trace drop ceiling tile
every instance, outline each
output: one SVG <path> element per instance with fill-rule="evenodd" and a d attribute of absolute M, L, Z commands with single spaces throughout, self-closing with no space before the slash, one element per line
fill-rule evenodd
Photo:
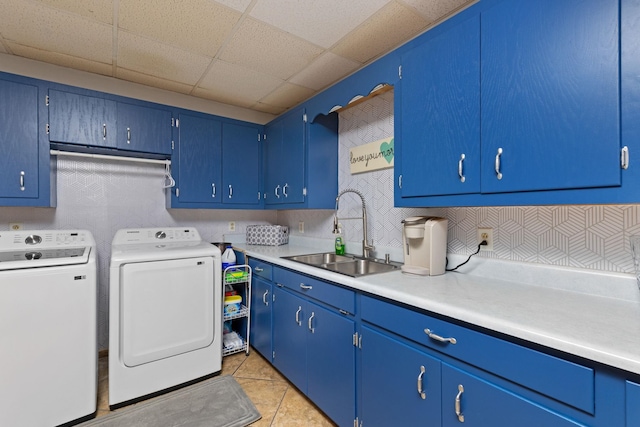
<path fill-rule="evenodd" d="M 287 108 L 296 105 L 312 96 L 315 92 L 308 88 L 289 83 L 285 83 L 259 101 L 274 106 Z"/>
<path fill-rule="evenodd" d="M 240 12 L 244 12 L 250 4 L 251 4 L 252 0 L 216 0 L 217 3 L 219 3 L 236 10 Z"/>
<path fill-rule="evenodd" d="M 8 52 L 5 48 L 3 43 L 1 39 L 0 42 L 0 53 L 8 53 Z"/>
<path fill-rule="evenodd" d="M 284 81 L 275 77 L 248 68 L 218 60 L 213 63 L 213 64 L 208 72 L 199 84 L 200 87 L 211 92 L 215 92 L 221 96 L 232 97 L 236 95 L 242 98 L 251 100 L 255 103 L 284 83 Z"/>
<path fill-rule="evenodd" d="M 102 75 L 111 76 L 113 71 L 112 63 L 104 63 L 92 61 L 68 55 L 38 49 L 9 42 L 8 45 L 14 55 L 74 69 Z"/>
<path fill-rule="evenodd" d="M 97 62 L 108 63 L 112 61 L 112 44 L 113 34 L 112 27 L 78 15 L 51 8 L 38 3 L 15 0 L 3 0 L 0 4 L 0 26 L 3 39 L 7 42 L 11 42 L 45 51 L 64 54 Z"/>
<path fill-rule="evenodd" d="M 366 22 L 339 42 L 331 51 L 337 54 L 364 63 L 392 50 L 403 42 L 427 27 L 428 22 L 414 11 L 406 7 L 394 2 L 382 9 Z"/>
<path fill-rule="evenodd" d="M 242 14 L 209 0 L 157 0 L 151 1 L 127 0 L 119 0 L 118 24 L 119 28 L 160 41 L 196 53 L 213 57 L 229 34 Z"/>
<path fill-rule="evenodd" d="M 185 94 L 189 94 L 194 86 L 173 81 L 167 80 L 119 67 L 118 66 L 115 77 L 119 79 L 137 83 L 166 90 Z"/>
<path fill-rule="evenodd" d="M 252 106 L 251 108 L 254 110 L 260 111 L 265 113 L 269 113 L 274 115 L 278 115 L 281 114 L 286 111 L 286 108 L 274 106 L 267 104 L 259 102 Z"/>
<path fill-rule="evenodd" d="M 91 19 L 108 24 L 113 24 L 113 0 L 37 0 L 42 3 L 55 8 L 78 14 Z"/>
<path fill-rule="evenodd" d="M 412 7 L 429 22 L 437 21 L 442 18 L 449 15 L 454 11 L 458 10 L 464 6 L 475 2 L 478 0 L 441 0 L 435 1 L 413 0 L 403 0 L 404 3 Z"/>
<path fill-rule="evenodd" d="M 321 53 L 322 49 L 297 37 L 251 18 L 247 18 L 242 23 L 229 42 L 219 56 L 222 60 L 266 73 L 281 79 L 286 80 L 306 66 Z"/>
<path fill-rule="evenodd" d="M 259 0 L 250 12 L 251 16 L 325 48 L 329 48 L 381 8 L 387 4 L 390 0 L 352 0 L 348 1 L 340 0 L 308 1 L 290 0 Z"/>
<path fill-rule="evenodd" d="M 195 85 L 206 70 L 211 61 L 208 57 L 196 54 L 143 37 L 123 31 L 118 31 L 118 40 L 117 66 L 141 73 L 184 84 Z"/>
<path fill-rule="evenodd" d="M 226 104 L 245 108 L 249 108 L 255 104 L 255 100 L 249 99 L 232 94 L 224 93 L 214 89 L 210 90 L 201 88 L 196 88 L 192 93 L 192 95 L 203 98 Z"/>
<path fill-rule="evenodd" d="M 337 55 L 331 52 L 326 52 L 320 56 L 307 67 L 290 79 L 289 82 L 316 90 L 320 90 L 328 86 L 332 83 L 351 73 L 361 66 L 362 64 Z"/>

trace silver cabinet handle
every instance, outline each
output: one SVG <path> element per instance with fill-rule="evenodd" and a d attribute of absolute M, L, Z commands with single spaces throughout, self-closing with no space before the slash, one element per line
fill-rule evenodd
<path fill-rule="evenodd" d="M 285 183 L 284 187 L 283 185 L 283 193 L 284 197 L 288 197 L 287 189 L 288 185 L 288 183 Z"/>
<path fill-rule="evenodd" d="M 403 175 L 399 175 L 398 180 L 398 186 L 401 190 L 402 188 L 402 181 Z"/>
<path fill-rule="evenodd" d="M 628 146 L 624 146 L 621 150 L 621 168 L 625 170 L 628 169 L 629 165 L 629 151 Z"/>
<path fill-rule="evenodd" d="M 275 189 L 274 190 L 275 196 L 278 198 L 280 198 L 279 189 L 280 189 L 280 185 L 277 185 Z"/>
<path fill-rule="evenodd" d="M 295 314 L 296 322 L 298 325 L 299 326 L 301 326 L 301 322 L 299 318 L 300 313 L 302 309 L 300 305 L 298 309 Z"/>
<path fill-rule="evenodd" d="M 130 144 L 131 140 L 131 131 L 129 127 L 127 129 L 127 144 Z"/>
<path fill-rule="evenodd" d="M 495 168 L 496 176 L 498 180 L 501 180 L 503 176 L 500 170 L 501 168 L 501 156 L 503 152 L 503 148 L 498 148 L 498 150 L 495 159 Z"/>
<path fill-rule="evenodd" d="M 464 388 L 462 384 L 458 384 L 458 391 L 457 395 L 455 399 L 455 412 L 459 422 L 463 423 L 464 421 L 464 416 L 461 410 L 461 399 L 462 395 L 464 392 Z"/>
<path fill-rule="evenodd" d="M 212 185 L 212 198 L 215 198 L 216 196 L 216 187 L 215 183 L 210 184 Z"/>
<path fill-rule="evenodd" d="M 103 139 L 107 140 L 106 139 L 107 135 L 107 129 L 106 124 L 103 124 Z"/>
<path fill-rule="evenodd" d="M 300 283 L 300 288 L 304 290 L 311 290 L 312 288 L 312 286 L 310 285 L 305 285 L 304 283 Z"/>
<path fill-rule="evenodd" d="M 417 383 L 417 387 L 418 393 L 422 399 L 426 399 L 426 394 L 423 389 L 423 377 L 426 371 L 425 367 L 421 365 L 420 370 L 420 372 L 418 376 Z"/>
<path fill-rule="evenodd" d="M 267 299 L 267 298 L 269 291 L 267 290 L 266 289 L 265 293 L 264 293 L 262 298 L 264 305 L 268 306 L 269 305 Z"/>
<path fill-rule="evenodd" d="M 21 191 L 25 191 L 25 172 L 21 170 L 19 179 L 20 189 Z"/>
<path fill-rule="evenodd" d="M 315 330 L 312 326 L 312 321 L 315 316 L 315 314 L 313 311 L 312 313 L 308 320 L 308 328 L 313 334 L 315 331 Z"/>
<path fill-rule="evenodd" d="M 458 163 L 458 173 L 460 180 L 460 182 L 464 183 L 466 179 L 463 173 L 463 163 L 466 157 L 464 153 L 462 153 L 460 159 Z"/>
<path fill-rule="evenodd" d="M 229 196 L 227 196 L 231 199 L 233 195 L 233 192 L 232 185 L 229 185 Z"/>
<path fill-rule="evenodd" d="M 432 332 L 430 329 L 427 328 L 423 330 L 428 336 L 430 338 L 440 342 L 455 344 L 458 343 L 456 339 L 452 337 L 448 338 L 445 338 Z"/>
<path fill-rule="evenodd" d="M 255 267 L 254 271 L 255 270 L 257 272 L 263 272 L 264 270 L 263 268 L 259 267 Z"/>

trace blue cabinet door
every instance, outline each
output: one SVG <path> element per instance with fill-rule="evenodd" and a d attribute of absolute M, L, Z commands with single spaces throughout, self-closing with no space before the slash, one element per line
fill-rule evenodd
<path fill-rule="evenodd" d="M 280 166 L 283 170 L 284 174 L 282 181 L 282 197 L 278 200 L 283 203 L 304 203 L 304 197 L 303 189 L 305 188 L 305 164 L 306 124 L 303 117 L 305 112 L 301 109 L 298 109 L 292 114 L 286 117 L 283 121 L 283 139 L 282 162 Z"/>
<path fill-rule="evenodd" d="M 478 377 L 450 365 L 442 363 L 442 427 L 459 426 L 463 422 L 465 426 L 474 427 L 512 426 L 527 427 L 556 427 L 581 426 L 582 424 L 553 412 L 539 405 L 529 401 L 509 391 Z"/>
<path fill-rule="evenodd" d="M 627 380 L 625 385 L 626 389 L 626 427 L 639 426 L 640 424 L 640 384 L 634 383 Z"/>
<path fill-rule="evenodd" d="M 319 407 L 338 425 L 352 425 L 356 416 L 355 407 L 355 348 L 352 344 L 352 338 L 355 332 L 355 322 L 343 314 L 326 309 L 310 302 L 307 308 L 310 312 L 305 319 L 307 330 L 307 396 Z"/>
<path fill-rule="evenodd" d="M 178 201 L 188 203 L 203 203 L 203 207 L 220 204 L 223 192 L 222 183 L 222 174 L 220 163 L 222 149 L 221 140 L 221 125 L 220 121 L 200 116 L 185 114 L 180 114 L 178 130 L 178 158 L 177 189 L 179 190 Z"/>
<path fill-rule="evenodd" d="M 424 425 L 441 426 L 441 364 L 439 360 L 366 326 L 362 326 L 361 377 L 361 388 L 362 409 L 360 415 L 364 425 L 385 427 L 397 425 L 410 426 Z"/>
<path fill-rule="evenodd" d="M 482 193 L 614 186 L 620 185 L 619 49 L 618 2 L 595 0 L 529 0 L 525 1 L 502 1 L 482 12 L 481 17 L 482 159 Z"/>
<path fill-rule="evenodd" d="M 260 201 L 260 177 L 262 172 L 259 139 L 259 127 L 232 123 L 222 123 L 222 158 L 223 180 L 223 203 L 258 205 Z"/>
<path fill-rule="evenodd" d="M 307 390 L 307 320 L 310 314 L 307 301 L 280 287 L 274 287 L 274 299 L 272 308 L 273 320 L 273 364 L 281 372 L 299 389 L 306 394 Z"/>
<path fill-rule="evenodd" d="M 172 133 L 171 124 L 171 111 L 118 102 L 117 107 L 117 148 L 123 150 L 164 154 L 171 154 L 171 137 Z"/>
<path fill-rule="evenodd" d="M 251 301 L 251 315 L 250 342 L 253 347 L 268 360 L 272 361 L 272 302 L 273 298 L 272 291 L 272 283 L 253 274 L 252 284 Z"/>
<path fill-rule="evenodd" d="M 57 90 L 49 89 L 49 141 L 56 142 L 101 147 L 116 148 L 116 103 L 102 98 Z"/>
<path fill-rule="evenodd" d="M 23 198 L 37 198 L 39 194 L 39 179 L 38 160 L 39 156 L 38 123 L 38 87 L 10 81 L 0 80 L 0 147 L 2 147 L 2 155 L 0 159 L 0 197 Z"/>
<path fill-rule="evenodd" d="M 402 56 L 401 128 L 399 133 L 401 148 L 402 197 L 473 193 L 480 192 L 480 17 L 474 16 L 437 35 Z"/>
<path fill-rule="evenodd" d="M 269 205 L 278 203 L 281 196 L 281 183 L 283 179 L 284 168 L 282 164 L 284 155 L 282 142 L 283 124 L 282 119 L 268 124 L 265 128 L 266 139 L 265 142 L 265 175 L 264 196 L 265 204 Z"/>

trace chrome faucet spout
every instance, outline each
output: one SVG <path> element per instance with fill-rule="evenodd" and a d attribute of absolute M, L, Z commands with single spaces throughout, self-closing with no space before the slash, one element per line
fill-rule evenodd
<path fill-rule="evenodd" d="M 362 244 L 362 256 L 369 259 L 371 253 L 375 248 L 373 245 L 368 243 L 367 220 L 366 207 L 364 197 L 360 191 L 349 188 L 340 192 L 336 198 L 336 203 L 334 217 L 333 233 L 336 234 L 339 228 L 338 221 L 340 219 L 345 220 L 358 219 L 362 220 L 363 237 Z M 339 198 L 346 193 L 354 193 L 360 197 L 362 205 L 362 217 L 340 218 L 338 216 Z"/>

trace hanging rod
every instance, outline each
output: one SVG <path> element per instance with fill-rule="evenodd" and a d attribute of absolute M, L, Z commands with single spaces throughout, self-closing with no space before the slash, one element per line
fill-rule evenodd
<path fill-rule="evenodd" d="M 164 160 L 152 159 L 138 158 L 122 156 L 117 156 L 97 154 L 84 153 L 78 152 L 72 152 L 56 150 L 51 149 L 50 154 L 54 156 L 63 156 L 82 157 L 100 159 L 129 161 L 133 162 L 146 163 L 166 165 L 171 165 L 171 160 Z"/>

